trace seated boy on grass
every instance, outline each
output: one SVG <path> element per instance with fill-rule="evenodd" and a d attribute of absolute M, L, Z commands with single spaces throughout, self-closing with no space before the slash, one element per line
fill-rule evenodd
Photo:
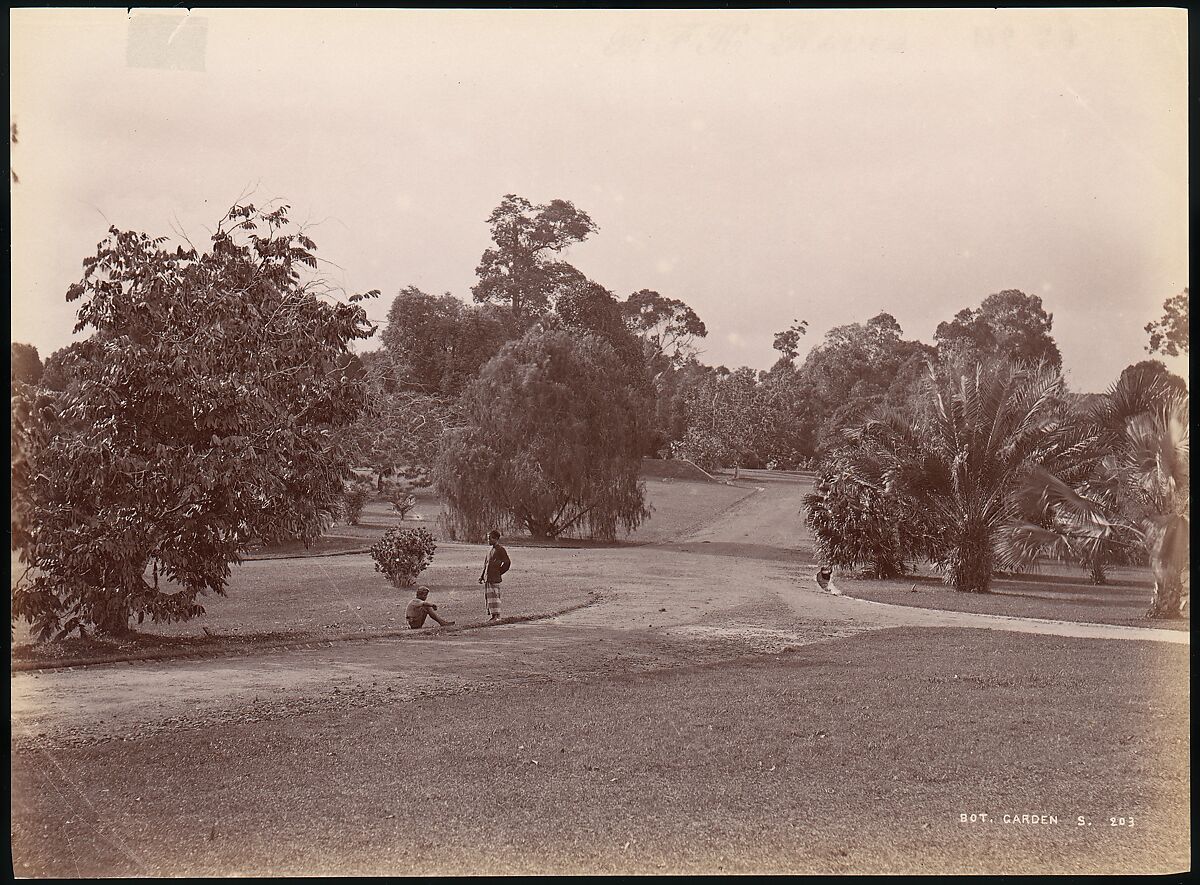
<path fill-rule="evenodd" d="M 418 629 L 423 626 L 427 617 L 432 619 L 440 625 L 444 626 L 453 625 L 454 621 L 445 620 L 436 613 L 437 605 L 426 601 L 429 593 L 429 588 L 425 586 L 417 586 L 415 597 L 409 602 L 406 608 L 406 618 L 408 625 L 411 629 Z"/>

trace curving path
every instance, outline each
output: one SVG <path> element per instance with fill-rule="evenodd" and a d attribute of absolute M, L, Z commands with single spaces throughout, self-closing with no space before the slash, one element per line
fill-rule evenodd
<path fill-rule="evenodd" d="M 756 490 L 713 519 L 671 542 L 617 549 L 522 549 L 521 570 L 551 575 L 566 585 L 600 589 L 598 603 L 548 620 L 470 630 L 430 631 L 417 636 L 335 643 L 327 647 L 264 651 L 212 660 L 99 665 L 83 669 L 16 673 L 11 680 L 11 732 L 14 745 L 50 745 L 120 738 L 131 733 L 288 715 L 335 705 L 362 705 L 426 694 L 469 691 L 482 686 L 681 666 L 701 660 L 767 651 L 888 627 L 961 627 L 1090 638 L 1190 643 L 1188 632 L 919 609 L 824 594 L 813 585 L 808 539 L 795 531 L 806 482 L 763 472 L 746 477 Z M 479 551 L 474 546 L 446 543 L 439 548 L 439 564 L 475 563 Z"/>

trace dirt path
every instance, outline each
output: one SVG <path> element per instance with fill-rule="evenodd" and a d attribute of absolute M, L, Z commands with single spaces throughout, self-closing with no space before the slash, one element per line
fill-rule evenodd
<path fill-rule="evenodd" d="M 715 657 L 770 651 L 892 626 L 965 627 L 1077 637 L 1190 643 L 1186 632 L 1017 618 L 896 606 L 821 593 L 811 581 L 811 555 L 798 513 L 807 484 L 778 476 L 750 476 L 755 492 L 677 541 L 646 547 L 607 549 L 522 549 L 521 568 L 529 574 L 552 576 L 564 586 L 601 591 L 598 603 L 549 620 L 466 631 L 433 631 L 419 636 L 338 643 L 328 647 L 270 651 L 209 660 L 100 665 L 84 669 L 17 673 L 11 680 L 11 731 L 14 744 L 52 745 L 123 739 L 144 732 L 249 719 L 269 719 L 332 706 L 358 706 L 433 693 L 457 693 L 502 683 L 575 678 L 601 672 L 672 667 Z M 475 562 L 477 549 L 448 543 L 438 552 L 442 563 Z"/>

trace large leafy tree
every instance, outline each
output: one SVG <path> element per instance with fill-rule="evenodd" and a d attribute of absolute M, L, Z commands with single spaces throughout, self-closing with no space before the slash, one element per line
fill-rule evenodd
<path fill-rule="evenodd" d="M 235 205 L 217 228 L 207 251 L 112 227 L 66 297 L 79 302 L 77 331 L 92 329 L 92 336 L 65 352 L 63 390 L 37 388 L 13 401 L 13 544 L 27 568 L 12 590 L 12 617 L 28 620 L 42 637 L 91 627 L 118 634 L 131 620 L 180 621 L 203 612 L 198 595 L 224 592 L 230 568 L 251 541 L 315 540 L 333 510 L 346 470 L 337 432 L 355 420 L 363 402 L 363 381 L 352 369 L 346 345 L 374 332 L 356 296 L 339 303 L 315 274 L 315 243 L 289 225 L 286 205 L 269 211 Z"/>
<path fill-rule="evenodd" d="M 1163 305 L 1163 317 L 1146 325 L 1144 330 L 1151 336 L 1147 351 L 1151 353 L 1160 352 L 1170 356 L 1176 356 L 1189 353 L 1190 330 L 1189 309 L 1190 302 L 1189 289 L 1185 287 L 1182 292 L 1166 300 Z"/>
<path fill-rule="evenodd" d="M 441 434 L 455 423 L 457 397 L 445 394 L 429 393 L 407 381 L 405 371 L 393 362 L 389 350 L 385 348 L 362 355 L 366 384 L 365 406 L 356 421 L 339 434 L 349 455 L 357 466 L 369 466 L 376 472 L 378 490 L 383 490 L 386 481 L 403 470 L 432 468 Z"/>
<path fill-rule="evenodd" d="M 1180 616 L 1183 604 L 1184 576 L 1190 568 L 1190 437 L 1188 397 L 1152 370 L 1130 367 L 1100 401 L 1093 404 L 1079 420 L 1064 428 L 1060 447 L 1066 455 L 1054 469 L 1034 468 L 1022 484 L 1025 519 L 1015 521 L 1005 532 L 1003 554 L 1012 567 L 1027 566 L 1044 554 L 1092 565 L 1094 576 L 1102 578 L 1105 560 L 1121 557 L 1149 561 L 1156 585 L 1148 616 L 1158 618 Z"/>
<path fill-rule="evenodd" d="M 686 393 L 687 429 L 683 437 L 672 446 L 672 454 L 692 461 L 703 468 L 734 467 L 736 475 L 740 466 L 748 466 L 764 433 L 769 418 L 758 388 L 756 372 L 746 366 L 732 371 L 720 367 L 704 374 Z"/>
<path fill-rule="evenodd" d="M 879 409 L 888 407 L 910 412 L 915 406 L 912 400 L 927 361 L 934 351 L 928 345 L 903 339 L 901 326 L 892 315 L 882 312 L 864 322 L 830 328 L 822 342 L 811 350 L 794 378 L 809 412 L 815 444 L 821 450 L 840 444 L 842 430 L 860 423 Z"/>
<path fill-rule="evenodd" d="M 547 204 L 536 205 L 521 196 L 508 194 L 488 219 L 494 246 L 485 250 L 476 271 L 479 280 L 472 289 L 476 302 L 491 302 L 509 306 L 515 319 L 522 325 L 552 306 L 561 287 L 577 273 L 572 266 L 553 257 L 574 243 L 581 242 L 598 229 L 591 218 L 568 201 L 556 199 Z"/>
<path fill-rule="evenodd" d="M 1022 363 L 1044 363 L 1056 368 L 1061 367 L 1061 355 L 1051 335 L 1053 316 L 1045 311 L 1040 297 L 1011 289 L 988 295 L 977 309 L 965 309 L 956 314 L 952 321 L 939 323 L 935 333 L 939 358 L 946 362 L 969 363 L 999 358 Z"/>
<path fill-rule="evenodd" d="M 786 469 L 807 465 L 815 456 L 820 422 L 814 411 L 814 403 L 810 391 L 799 382 L 799 371 L 786 355 L 775 363 L 769 371 L 759 374 L 758 399 L 765 413 L 764 430 L 755 447 L 756 461 L 764 466 L 774 465 Z"/>
<path fill-rule="evenodd" d="M 391 304 L 381 338 L 398 373 L 397 377 L 402 385 L 430 394 L 458 395 L 467 382 L 514 334 L 510 317 L 507 312 L 493 305 L 469 305 L 449 294 L 432 296 L 410 286 L 400 291 Z"/>
<path fill-rule="evenodd" d="M 647 384 L 645 373 L 646 363 L 642 341 L 627 327 L 621 304 L 610 291 L 576 271 L 561 289 L 556 301 L 555 313 L 567 328 L 595 335 L 612 347 L 623 367 L 621 382 L 644 388 Z"/>
<path fill-rule="evenodd" d="M 647 404 L 632 388 L 614 381 L 623 369 L 612 347 L 593 334 L 573 333 L 550 320 L 533 326 L 522 338 L 505 346 L 466 389 L 461 402 L 464 424 L 445 433 L 434 478 L 448 509 L 447 518 L 455 534 L 475 540 L 494 527 L 519 527 L 535 537 L 556 537 L 568 531 L 585 532 L 595 538 L 613 539 L 619 526 L 632 531 L 648 514 L 638 476 L 643 438 L 647 430 Z"/>

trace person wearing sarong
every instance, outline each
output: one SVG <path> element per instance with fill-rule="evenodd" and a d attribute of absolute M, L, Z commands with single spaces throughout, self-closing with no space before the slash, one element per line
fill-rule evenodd
<path fill-rule="evenodd" d="M 454 625 L 454 621 L 445 620 L 436 613 L 437 605 L 426 601 L 429 593 L 429 588 L 424 586 L 418 586 L 415 596 L 408 604 L 406 608 L 406 620 L 410 629 L 419 629 L 424 625 L 426 618 L 430 618 L 440 625 L 445 626 Z"/>
<path fill-rule="evenodd" d="M 499 544 L 500 532 L 494 529 L 488 536 L 489 548 L 479 580 L 485 586 L 485 607 L 489 622 L 499 620 L 501 616 L 500 584 L 503 576 L 510 568 L 511 562 L 505 548 Z"/>

